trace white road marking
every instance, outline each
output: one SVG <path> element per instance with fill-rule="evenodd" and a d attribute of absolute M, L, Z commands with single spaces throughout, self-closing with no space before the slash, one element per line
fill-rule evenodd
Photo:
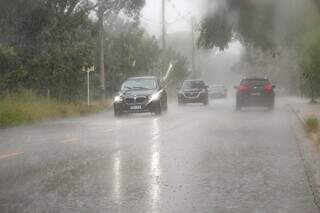
<path fill-rule="evenodd" d="M 69 139 L 61 141 L 59 142 L 63 144 L 66 143 L 73 143 L 81 141 L 80 140 L 76 138 L 72 138 L 74 139 Z"/>
<path fill-rule="evenodd" d="M 14 152 L 3 154 L 1 155 L 0 153 L 0 160 L 16 156 L 24 154 L 24 152 L 20 151 L 16 151 L 18 152 Z"/>

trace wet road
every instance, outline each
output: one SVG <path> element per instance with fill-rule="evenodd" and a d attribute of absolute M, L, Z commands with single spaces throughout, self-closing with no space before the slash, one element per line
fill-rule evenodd
<path fill-rule="evenodd" d="M 111 112 L 80 118 L 62 120 L 30 126 L 0 130 L 0 212 L 116 212 L 135 213 L 152 212 L 156 213 L 199 212 L 203 213 L 238 212 L 274 213 L 278 212 L 303 213 L 319 212 L 314 203 L 297 147 L 293 125 L 298 122 L 284 102 L 280 100 L 275 110 L 251 109 L 236 113 L 232 100 L 219 100 L 207 106 L 193 105 L 181 107 L 171 104 L 168 113 L 158 118 L 149 114 L 133 115 L 118 119 L 114 119 Z"/>

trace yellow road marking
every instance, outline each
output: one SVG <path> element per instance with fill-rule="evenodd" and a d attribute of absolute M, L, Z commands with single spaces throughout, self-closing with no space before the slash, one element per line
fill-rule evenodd
<path fill-rule="evenodd" d="M 79 139 L 73 138 L 75 139 L 69 139 L 61 141 L 59 142 L 62 143 L 72 143 L 79 142 Z"/>
<path fill-rule="evenodd" d="M 1 155 L 0 153 L 0 160 L 7 158 L 8 158 L 20 155 L 24 154 L 24 152 L 20 151 L 19 152 L 15 152 L 3 154 Z"/>

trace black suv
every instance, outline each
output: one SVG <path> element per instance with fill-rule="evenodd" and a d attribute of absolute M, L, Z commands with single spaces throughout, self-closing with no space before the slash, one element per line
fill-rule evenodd
<path fill-rule="evenodd" d="M 234 87 L 237 89 L 236 98 L 236 109 L 241 111 L 242 107 L 254 106 L 262 106 L 270 108 L 268 109 L 272 109 L 274 108 L 275 100 L 275 95 L 274 90 L 275 86 L 272 85 L 268 79 L 264 78 L 251 78 L 249 79 L 243 79 L 240 84 L 241 85 Z"/>
<path fill-rule="evenodd" d="M 181 105 L 188 103 L 203 103 L 204 105 L 208 105 L 209 101 L 208 94 L 208 87 L 203 80 L 185 80 L 181 88 L 178 93 L 178 104 Z"/>
<path fill-rule="evenodd" d="M 150 112 L 158 114 L 161 114 L 163 110 L 167 110 L 167 94 L 165 90 L 161 85 L 159 79 L 155 77 L 136 77 L 134 78 L 130 78 L 123 83 L 120 91 L 118 95 L 114 99 L 114 113 L 116 117 L 120 116 L 124 113 L 133 113 Z"/>

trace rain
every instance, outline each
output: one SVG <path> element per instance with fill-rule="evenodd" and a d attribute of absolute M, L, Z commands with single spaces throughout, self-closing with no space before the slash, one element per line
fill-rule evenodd
<path fill-rule="evenodd" d="M 238 213 L 320 213 L 320 125 L 320 4 L 318 0 L 90 0 L 0 0 L 0 213 L 62 212 L 159 213 L 193 213 L 197 212 Z"/>

